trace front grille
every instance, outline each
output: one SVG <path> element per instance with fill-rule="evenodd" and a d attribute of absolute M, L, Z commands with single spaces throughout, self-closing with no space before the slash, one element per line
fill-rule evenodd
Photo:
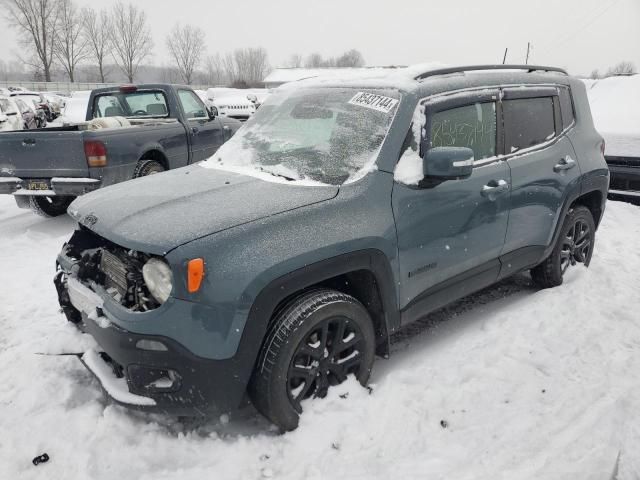
<path fill-rule="evenodd" d="M 104 286 L 107 291 L 114 289 L 119 293 L 121 297 L 124 297 L 128 289 L 127 274 L 127 265 L 115 255 L 110 252 L 106 249 L 103 249 L 102 252 L 100 264 L 100 269 L 105 275 L 105 284 Z"/>

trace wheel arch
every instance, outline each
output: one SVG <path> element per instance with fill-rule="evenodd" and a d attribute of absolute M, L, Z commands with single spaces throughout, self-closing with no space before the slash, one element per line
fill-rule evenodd
<path fill-rule="evenodd" d="M 558 217 L 552 238 L 552 240 L 545 250 L 542 259 L 546 258 L 550 254 L 557 242 L 560 234 L 565 217 L 571 208 L 575 205 L 584 205 L 589 209 L 594 217 L 594 222 L 597 228 L 601 220 L 604 210 L 606 199 L 606 194 L 608 187 L 608 176 L 600 175 L 588 179 L 579 184 L 579 188 L 574 188 L 569 191 L 562 205 L 561 213 Z"/>
<path fill-rule="evenodd" d="M 169 163 L 167 157 L 163 151 L 159 147 L 155 147 L 145 151 L 145 152 L 140 155 L 138 162 L 145 160 L 152 160 L 156 161 L 162 165 L 165 170 L 169 170 Z"/>
<path fill-rule="evenodd" d="M 349 294 L 361 302 L 370 314 L 372 318 L 376 335 L 376 354 L 383 356 L 389 355 L 389 336 L 399 327 L 399 314 L 393 273 L 388 259 L 382 251 L 375 249 L 367 249 L 337 256 L 300 268 L 274 280 L 262 289 L 251 306 L 239 350 L 253 353 L 252 365 L 253 367 L 276 315 L 284 306 L 301 293 L 317 287 L 329 288 Z M 252 348 L 247 342 L 255 343 Z"/>

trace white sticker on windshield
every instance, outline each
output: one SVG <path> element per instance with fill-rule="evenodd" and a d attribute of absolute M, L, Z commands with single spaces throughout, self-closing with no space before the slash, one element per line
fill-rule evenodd
<path fill-rule="evenodd" d="M 398 102 L 399 100 L 384 96 L 365 92 L 359 92 L 347 103 L 354 105 L 370 108 L 381 112 L 388 113 L 391 111 Z"/>

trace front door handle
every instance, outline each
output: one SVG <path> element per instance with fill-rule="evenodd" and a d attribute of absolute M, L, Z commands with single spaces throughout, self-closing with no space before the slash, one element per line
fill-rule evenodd
<path fill-rule="evenodd" d="M 575 167 L 576 163 L 571 157 L 567 156 L 566 157 L 560 160 L 554 167 L 554 172 L 559 173 L 559 172 L 568 170 L 574 167 Z"/>
<path fill-rule="evenodd" d="M 501 179 L 497 181 L 493 180 L 488 183 L 482 187 L 481 194 L 482 196 L 487 197 L 492 201 L 499 195 L 509 191 L 509 184 L 505 180 Z"/>

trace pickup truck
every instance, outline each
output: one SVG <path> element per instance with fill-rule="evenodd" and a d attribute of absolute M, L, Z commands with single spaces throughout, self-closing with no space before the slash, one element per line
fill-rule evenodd
<path fill-rule="evenodd" d="M 131 179 L 185 166 L 212 156 L 223 143 L 230 138 L 241 125 L 240 121 L 216 115 L 215 111 L 209 110 L 190 87 L 162 84 L 147 84 L 104 88 L 91 91 L 84 122 L 45 129 L 0 133 L 0 194 L 12 194 L 20 208 L 30 208 L 42 216 L 55 216 L 65 213 L 68 206 L 75 197 L 96 189 Z"/>

